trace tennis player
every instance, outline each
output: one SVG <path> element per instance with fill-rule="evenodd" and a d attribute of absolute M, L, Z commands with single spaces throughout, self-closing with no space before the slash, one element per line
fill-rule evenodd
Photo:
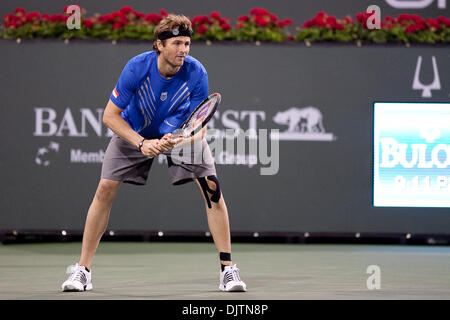
<path fill-rule="evenodd" d="M 162 19 L 154 31 L 155 39 L 152 51 L 145 52 L 129 60 L 123 70 L 104 110 L 103 121 L 114 133 L 106 150 L 103 162 L 100 181 L 86 218 L 80 259 L 70 270 L 70 276 L 62 285 L 62 291 L 85 291 L 92 290 L 91 265 L 100 240 L 106 229 L 113 201 L 122 182 L 140 185 L 145 185 L 154 157 L 168 152 L 178 145 L 186 143 L 186 139 L 197 140 L 202 146 L 200 163 L 185 163 L 173 161 L 168 155 L 168 168 L 172 184 L 177 185 L 195 181 L 204 197 L 208 223 L 220 260 L 219 289 L 223 291 L 246 291 L 246 284 L 239 278 L 239 269 L 232 262 L 230 232 L 227 208 L 220 187 L 210 149 L 204 137 L 206 126 L 192 138 L 181 138 L 171 134 L 208 95 L 208 78 L 206 70 L 200 62 L 188 55 L 191 43 L 192 26 L 189 19 L 182 15 L 169 15 Z"/>

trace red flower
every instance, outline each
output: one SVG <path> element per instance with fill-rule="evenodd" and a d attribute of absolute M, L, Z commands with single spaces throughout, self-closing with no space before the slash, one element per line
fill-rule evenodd
<path fill-rule="evenodd" d="M 221 16 L 220 16 L 219 12 L 215 11 L 213 12 L 211 12 L 210 17 L 213 19 L 221 20 Z"/>
<path fill-rule="evenodd" d="M 413 33 L 417 30 L 416 26 L 409 26 L 406 28 L 406 32 L 409 34 Z"/>
<path fill-rule="evenodd" d="M 417 24 L 421 24 L 425 22 L 425 20 L 421 18 L 421 17 L 416 14 L 413 14 L 415 15 L 411 15 L 413 16 L 411 17 L 413 21 Z"/>
<path fill-rule="evenodd" d="M 5 27 L 7 28 L 12 27 L 10 28 L 15 28 L 17 27 L 16 22 L 15 20 L 12 20 L 7 23 L 5 23 Z"/>
<path fill-rule="evenodd" d="M 330 28 L 334 29 L 336 28 L 336 24 L 337 20 L 336 17 L 332 16 L 328 16 L 326 20 L 326 25 L 332 27 Z"/>
<path fill-rule="evenodd" d="M 124 6 L 120 9 L 120 13 L 121 12 L 126 15 L 133 11 L 133 8 L 130 6 Z"/>
<path fill-rule="evenodd" d="M 166 10 L 164 9 L 160 9 L 160 13 L 161 17 L 165 17 L 169 15 L 168 14 Z"/>
<path fill-rule="evenodd" d="M 227 31 L 231 29 L 231 28 L 230 24 L 226 23 L 222 23 L 224 24 L 221 24 L 221 28 L 223 31 Z"/>
<path fill-rule="evenodd" d="M 326 20 L 327 24 L 335 24 L 337 21 L 336 17 L 334 16 L 328 16 Z"/>
<path fill-rule="evenodd" d="M 357 20 L 359 23 L 363 25 L 363 27 L 367 29 L 367 22 L 368 18 L 375 14 L 374 12 L 373 12 L 369 14 L 365 13 L 358 13 L 357 16 Z"/>
<path fill-rule="evenodd" d="M 16 18 L 15 17 L 13 14 L 8 14 L 4 16 L 3 19 L 4 23 L 6 23 Z"/>
<path fill-rule="evenodd" d="M 241 16 L 238 18 L 239 23 L 240 22 L 244 22 L 245 23 L 249 21 L 249 17 L 245 15 Z"/>
<path fill-rule="evenodd" d="M 243 28 L 244 26 L 245 25 L 241 23 L 237 23 L 237 29 Z"/>
<path fill-rule="evenodd" d="M 83 20 L 83 25 L 87 28 L 89 29 L 93 27 L 94 25 L 93 21 L 92 21 L 90 17 L 89 19 Z"/>
<path fill-rule="evenodd" d="M 352 18 L 347 16 L 348 17 L 344 17 L 342 20 L 343 23 L 348 24 L 353 24 L 354 22 Z"/>
<path fill-rule="evenodd" d="M 7 14 L 9 15 L 5 15 L 3 19 L 5 26 L 5 27 L 14 26 L 15 28 L 16 24 L 15 22 L 17 17 L 12 14 Z"/>
<path fill-rule="evenodd" d="M 443 24 L 447 27 L 450 27 L 450 19 L 443 16 L 440 16 L 436 19 L 440 22 L 439 23 Z"/>
<path fill-rule="evenodd" d="M 26 13 L 25 9 L 21 8 L 22 7 L 17 7 L 14 12 L 16 14 L 14 15 L 21 16 L 26 14 Z"/>
<path fill-rule="evenodd" d="M 134 15 L 139 19 L 145 18 L 147 15 L 145 13 L 136 11 L 133 11 Z"/>
<path fill-rule="evenodd" d="M 318 15 L 320 14 L 316 15 L 316 17 L 314 17 L 313 21 L 316 23 L 320 21 L 322 21 L 323 23 L 324 19 L 324 15 Z"/>
<path fill-rule="evenodd" d="M 210 21 L 208 16 L 203 15 L 201 16 L 196 16 L 192 19 L 192 23 L 194 26 L 199 25 L 206 24 L 210 25 L 213 23 Z"/>
<path fill-rule="evenodd" d="M 420 23 L 415 25 L 416 29 L 417 30 L 418 30 L 422 31 L 426 29 L 426 26 L 424 24 Z"/>
<path fill-rule="evenodd" d="M 26 18 L 27 22 L 31 23 L 32 22 L 35 20 L 38 20 L 40 17 L 40 13 L 38 12 L 31 12 L 27 14 L 26 13 Z"/>
<path fill-rule="evenodd" d="M 399 22 L 403 22 L 403 21 L 407 22 L 411 21 L 411 16 L 408 14 L 402 14 L 398 16 L 398 20 Z"/>
<path fill-rule="evenodd" d="M 204 15 L 205 16 L 201 16 L 202 24 L 207 24 L 211 25 L 212 23 L 209 18 L 208 16 Z"/>
<path fill-rule="evenodd" d="M 201 34 L 205 34 L 208 30 L 204 25 L 200 25 L 197 30 L 197 33 L 203 35 Z"/>
<path fill-rule="evenodd" d="M 262 16 L 256 16 L 255 19 L 256 24 L 260 27 L 264 27 L 270 24 L 269 23 L 263 16 Z"/>
<path fill-rule="evenodd" d="M 23 25 L 24 23 L 24 18 L 18 18 L 17 20 L 17 18 L 10 24 L 12 24 L 16 27 L 19 27 Z"/>
<path fill-rule="evenodd" d="M 123 19 L 126 19 L 126 15 L 123 13 L 119 11 L 117 11 L 110 14 L 112 15 L 112 19 L 114 22 L 118 22 Z"/>
<path fill-rule="evenodd" d="M 70 16 L 65 15 L 60 15 L 59 18 L 60 18 L 60 22 L 63 22 L 65 25 L 67 21 L 69 17 Z"/>
<path fill-rule="evenodd" d="M 191 21 L 192 25 L 195 26 L 201 24 L 200 21 L 199 17 L 197 16 L 196 16 L 192 18 Z"/>
<path fill-rule="evenodd" d="M 309 28 L 315 25 L 315 22 L 312 20 L 307 20 L 303 25 L 304 28 Z"/>
<path fill-rule="evenodd" d="M 287 38 L 289 41 L 293 41 L 294 40 L 294 36 L 292 35 L 288 35 Z"/>
<path fill-rule="evenodd" d="M 121 23 L 117 22 L 115 22 L 112 26 L 113 29 L 116 30 L 120 28 L 121 27 Z"/>
<path fill-rule="evenodd" d="M 50 21 L 49 16 L 48 14 L 44 13 L 42 16 L 41 20 L 44 21 Z"/>
<path fill-rule="evenodd" d="M 273 22 L 277 22 L 278 21 L 278 17 L 274 14 L 270 14 L 269 16 L 271 21 Z"/>
<path fill-rule="evenodd" d="M 278 27 L 283 28 L 290 25 L 293 25 L 293 21 L 290 19 L 287 19 L 279 21 L 278 26 Z"/>
<path fill-rule="evenodd" d="M 227 22 L 231 19 L 229 18 L 221 18 L 217 20 L 219 24 L 220 25 L 225 23 L 229 23 Z"/>
<path fill-rule="evenodd" d="M 335 25 L 335 29 L 339 30 L 343 30 L 344 29 L 344 25 L 340 23 L 336 23 Z"/>
<path fill-rule="evenodd" d="M 269 15 L 269 13 L 266 9 L 262 8 L 254 8 L 250 10 L 250 14 L 256 16 Z"/>
<path fill-rule="evenodd" d="M 445 25 L 445 21 L 447 18 L 443 16 L 438 16 L 436 20 L 440 23 L 444 23 Z"/>
<path fill-rule="evenodd" d="M 63 18 L 67 18 L 68 17 L 61 14 L 54 14 L 50 16 L 49 19 L 52 22 L 59 22 L 61 21 L 66 22 L 66 20 L 63 21 Z"/>
<path fill-rule="evenodd" d="M 313 22 L 314 24 L 319 27 L 325 27 L 326 25 L 327 24 L 323 21 L 322 16 L 319 16 L 315 18 L 314 17 Z"/>
<path fill-rule="evenodd" d="M 433 19 L 429 18 L 427 19 L 426 20 L 427 25 L 431 28 L 435 28 L 438 32 L 440 29 L 440 25 L 438 21 L 438 20 Z"/>
<path fill-rule="evenodd" d="M 365 22 L 364 19 L 364 14 L 362 13 L 358 13 L 356 16 L 358 22 L 362 23 Z"/>
<path fill-rule="evenodd" d="M 155 25 L 157 25 L 160 21 L 161 20 L 159 15 L 158 15 L 154 13 L 152 13 L 148 14 L 145 18 L 145 20 Z"/>
<path fill-rule="evenodd" d="M 104 15 L 103 18 L 103 22 L 106 23 L 113 22 L 114 18 L 113 14 L 106 14 L 108 15 Z"/>

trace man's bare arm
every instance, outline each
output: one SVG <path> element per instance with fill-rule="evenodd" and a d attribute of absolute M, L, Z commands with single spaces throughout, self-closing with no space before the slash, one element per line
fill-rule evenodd
<path fill-rule="evenodd" d="M 115 133 L 122 138 L 138 148 L 140 143 L 144 138 L 132 129 L 124 119 L 119 115 L 123 110 L 118 107 L 110 100 L 109 100 L 103 114 L 103 123 Z M 145 155 L 154 157 L 162 152 L 167 148 L 161 148 L 158 139 L 154 139 L 145 141 L 140 151 Z"/>
<path fill-rule="evenodd" d="M 144 138 L 132 129 L 124 119 L 120 115 L 123 110 L 118 107 L 110 100 L 109 100 L 105 108 L 103 115 L 103 123 L 115 133 L 122 138 L 127 141 L 131 144 L 137 146 L 138 148 L 139 144 Z"/>

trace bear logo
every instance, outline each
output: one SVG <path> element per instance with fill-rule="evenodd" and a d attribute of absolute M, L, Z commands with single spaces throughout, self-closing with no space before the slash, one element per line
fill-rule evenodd
<path fill-rule="evenodd" d="M 325 133 L 322 120 L 323 120 L 322 113 L 316 108 L 311 106 L 307 106 L 309 107 L 301 108 L 292 107 L 285 111 L 281 111 L 277 113 L 273 119 L 276 124 L 282 125 L 286 125 L 289 127 L 283 132 L 294 133 Z"/>

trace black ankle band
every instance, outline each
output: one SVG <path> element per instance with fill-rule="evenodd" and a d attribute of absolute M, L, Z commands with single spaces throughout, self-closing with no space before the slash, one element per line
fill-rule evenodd
<path fill-rule="evenodd" d="M 221 252 L 220 253 L 220 260 L 223 261 L 231 261 L 231 253 Z"/>

